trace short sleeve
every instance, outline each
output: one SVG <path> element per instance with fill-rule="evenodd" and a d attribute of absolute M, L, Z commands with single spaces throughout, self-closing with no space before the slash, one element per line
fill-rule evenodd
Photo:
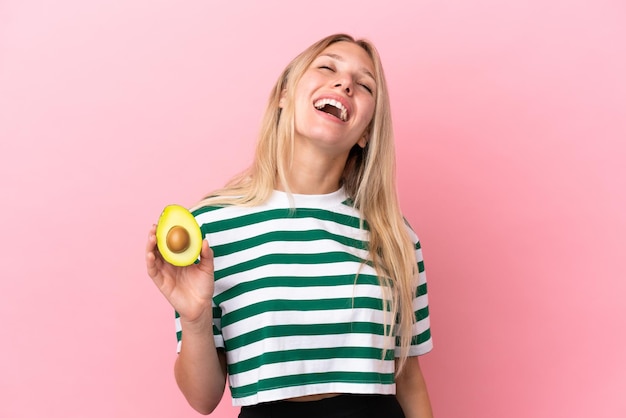
<path fill-rule="evenodd" d="M 221 330 L 221 310 L 213 301 L 213 335 L 215 343 L 216 348 L 224 348 L 225 346 L 224 341 Z M 180 315 L 175 310 L 175 323 L 177 343 L 177 353 L 181 353 L 180 352 L 182 345 L 182 327 L 180 319 Z"/>
<path fill-rule="evenodd" d="M 409 233 L 415 245 L 415 251 L 418 270 L 416 291 L 413 300 L 413 309 L 416 320 L 412 328 L 412 337 L 408 355 L 411 356 L 416 356 L 428 353 L 433 347 L 433 343 L 431 335 L 427 283 L 421 244 L 417 236 L 413 230 L 409 227 Z M 400 357 L 400 348 L 398 343 L 395 352 L 396 356 Z"/>

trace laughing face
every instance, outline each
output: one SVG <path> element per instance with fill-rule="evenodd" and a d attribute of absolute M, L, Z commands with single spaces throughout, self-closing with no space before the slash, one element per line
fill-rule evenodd
<path fill-rule="evenodd" d="M 342 41 L 330 45 L 316 58 L 304 73 L 296 86 L 295 95 L 295 113 L 296 149 L 315 150 L 333 157 L 347 156 L 348 152 L 356 143 L 363 148 L 367 142 L 366 130 L 372 119 L 375 106 L 376 84 L 374 76 L 374 66 L 366 51 L 357 44 Z"/>

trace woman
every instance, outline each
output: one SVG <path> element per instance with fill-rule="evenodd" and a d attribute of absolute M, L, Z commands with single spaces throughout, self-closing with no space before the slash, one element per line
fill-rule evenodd
<path fill-rule="evenodd" d="M 199 264 L 181 268 L 165 263 L 157 250 L 154 225 L 150 232 L 146 253 L 148 273 L 177 312 L 179 352 L 175 365 L 176 382 L 193 409 L 209 415 L 222 399 L 227 375 L 234 405 L 242 405 L 240 417 L 432 417 L 431 406 L 417 356 L 431 350 L 426 284 L 419 241 L 400 213 L 395 187 L 393 137 L 387 89 L 378 53 L 369 42 L 341 34 L 321 39 L 294 59 L 280 76 L 272 92 L 264 119 L 254 162 L 248 170 L 200 202 L 193 212 L 205 238 Z"/>

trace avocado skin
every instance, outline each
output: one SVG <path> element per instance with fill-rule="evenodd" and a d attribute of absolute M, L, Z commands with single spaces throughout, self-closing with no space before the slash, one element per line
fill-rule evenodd
<path fill-rule="evenodd" d="M 202 246 L 202 234 L 195 218 L 184 206 L 173 204 L 165 207 L 160 215 L 156 230 L 157 246 L 160 253 L 165 261 L 173 265 L 182 267 L 193 264 L 198 258 L 200 254 Z M 188 233 L 190 238 L 190 243 L 188 248 L 184 251 L 177 253 L 169 249 L 166 241 L 168 232 L 175 226 L 183 227 Z"/>

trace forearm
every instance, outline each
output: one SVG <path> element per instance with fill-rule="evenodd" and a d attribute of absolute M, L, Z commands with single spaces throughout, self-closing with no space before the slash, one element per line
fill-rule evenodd
<path fill-rule="evenodd" d="M 194 323 L 187 323 L 181 321 L 183 338 L 180 352 L 175 363 L 175 376 L 178 386 L 190 405 L 201 414 L 210 414 L 219 403 L 224 392 L 226 377 L 225 357 L 223 353 L 218 353 L 214 342 L 212 330 L 212 319 L 209 315 L 202 320 Z"/>
<path fill-rule="evenodd" d="M 419 362 L 417 357 L 409 357 L 407 361 L 405 368 L 401 374 L 396 378 L 396 396 L 402 408 L 406 418 L 432 418 L 433 414 L 425 380 L 420 367 Z"/>

